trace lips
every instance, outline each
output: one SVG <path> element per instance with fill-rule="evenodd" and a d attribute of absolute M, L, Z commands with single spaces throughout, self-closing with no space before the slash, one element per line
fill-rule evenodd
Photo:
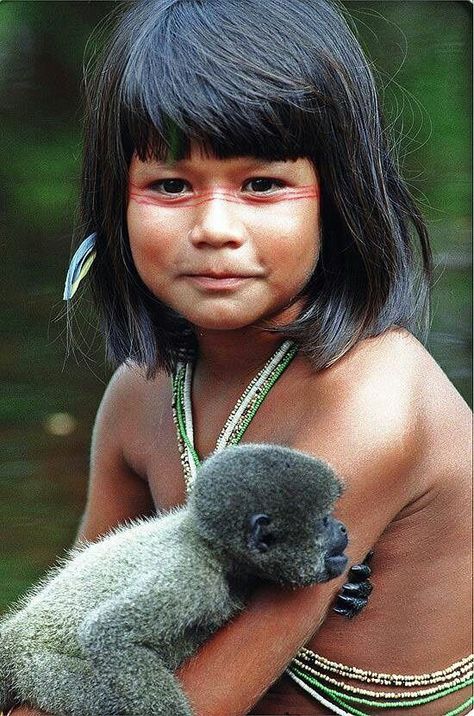
<path fill-rule="evenodd" d="M 325 561 L 325 565 L 329 578 L 333 578 L 341 575 L 344 571 L 347 565 L 348 561 L 348 557 L 342 553 L 338 555 L 326 556 Z"/>
<path fill-rule="evenodd" d="M 231 279 L 250 278 L 255 276 L 255 274 L 245 273 L 237 271 L 207 271 L 203 271 L 191 272 L 185 275 L 193 277 L 198 277 L 214 279 L 218 280 L 225 279 Z"/>
<path fill-rule="evenodd" d="M 250 281 L 255 276 L 246 274 L 224 273 L 212 273 L 196 274 L 184 274 L 185 278 L 198 288 L 205 291 L 226 291 L 238 289 Z"/>

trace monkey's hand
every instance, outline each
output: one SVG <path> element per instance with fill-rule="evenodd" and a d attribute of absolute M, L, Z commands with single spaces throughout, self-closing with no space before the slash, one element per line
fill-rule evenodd
<path fill-rule="evenodd" d="M 335 603 L 332 610 L 350 619 L 359 614 L 366 605 L 373 588 L 370 578 L 372 571 L 369 565 L 374 553 L 372 549 L 366 556 L 362 563 L 356 564 L 351 567 L 349 571 L 349 581 L 342 586 Z"/>

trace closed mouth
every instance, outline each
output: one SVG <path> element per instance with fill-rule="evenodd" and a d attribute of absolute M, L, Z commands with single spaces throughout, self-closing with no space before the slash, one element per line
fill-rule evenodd
<path fill-rule="evenodd" d="M 223 274 L 219 275 L 199 274 L 189 274 L 184 277 L 201 290 L 208 291 L 232 291 L 237 289 L 249 282 L 254 277 L 247 275 Z"/>
<path fill-rule="evenodd" d="M 196 273 L 185 274 L 186 276 L 198 278 L 204 278 L 217 280 L 232 279 L 236 279 L 251 278 L 255 276 L 254 274 L 245 274 L 225 272 L 221 273 L 207 272 L 198 272 Z"/>
<path fill-rule="evenodd" d="M 341 535 L 337 543 L 330 548 L 327 553 L 327 557 L 336 557 L 342 555 L 344 551 L 347 547 L 349 543 L 347 533 Z"/>
<path fill-rule="evenodd" d="M 328 572 L 331 577 L 335 577 L 341 575 L 345 569 L 348 563 L 348 559 L 346 555 L 340 553 L 336 555 L 326 556 L 325 561 L 325 566 Z"/>

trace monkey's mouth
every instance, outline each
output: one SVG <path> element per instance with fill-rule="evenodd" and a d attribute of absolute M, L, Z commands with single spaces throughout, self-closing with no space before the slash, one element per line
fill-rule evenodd
<path fill-rule="evenodd" d="M 325 557 L 325 566 L 328 576 L 328 580 L 339 576 L 344 572 L 348 562 L 348 557 L 342 553 L 336 554 L 330 554 Z"/>
<path fill-rule="evenodd" d="M 330 524 L 333 528 L 331 534 L 331 541 L 325 557 L 325 566 L 327 573 L 329 579 L 339 576 L 344 572 L 348 562 L 348 557 L 343 553 L 347 547 L 349 542 L 346 528 L 343 523 L 337 520 L 332 520 Z"/>

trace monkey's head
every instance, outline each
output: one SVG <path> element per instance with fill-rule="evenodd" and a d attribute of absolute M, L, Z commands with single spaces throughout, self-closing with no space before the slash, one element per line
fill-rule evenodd
<path fill-rule="evenodd" d="M 342 483 L 327 463 L 296 450 L 274 445 L 248 444 L 228 448 L 208 458 L 199 471 L 188 503 L 201 536 L 233 563 L 236 570 L 280 583 L 302 586 L 326 581 L 343 573 L 348 561 L 343 553 L 348 543 L 345 525 L 330 515 L 335 502 L 342 492 Z"/>

